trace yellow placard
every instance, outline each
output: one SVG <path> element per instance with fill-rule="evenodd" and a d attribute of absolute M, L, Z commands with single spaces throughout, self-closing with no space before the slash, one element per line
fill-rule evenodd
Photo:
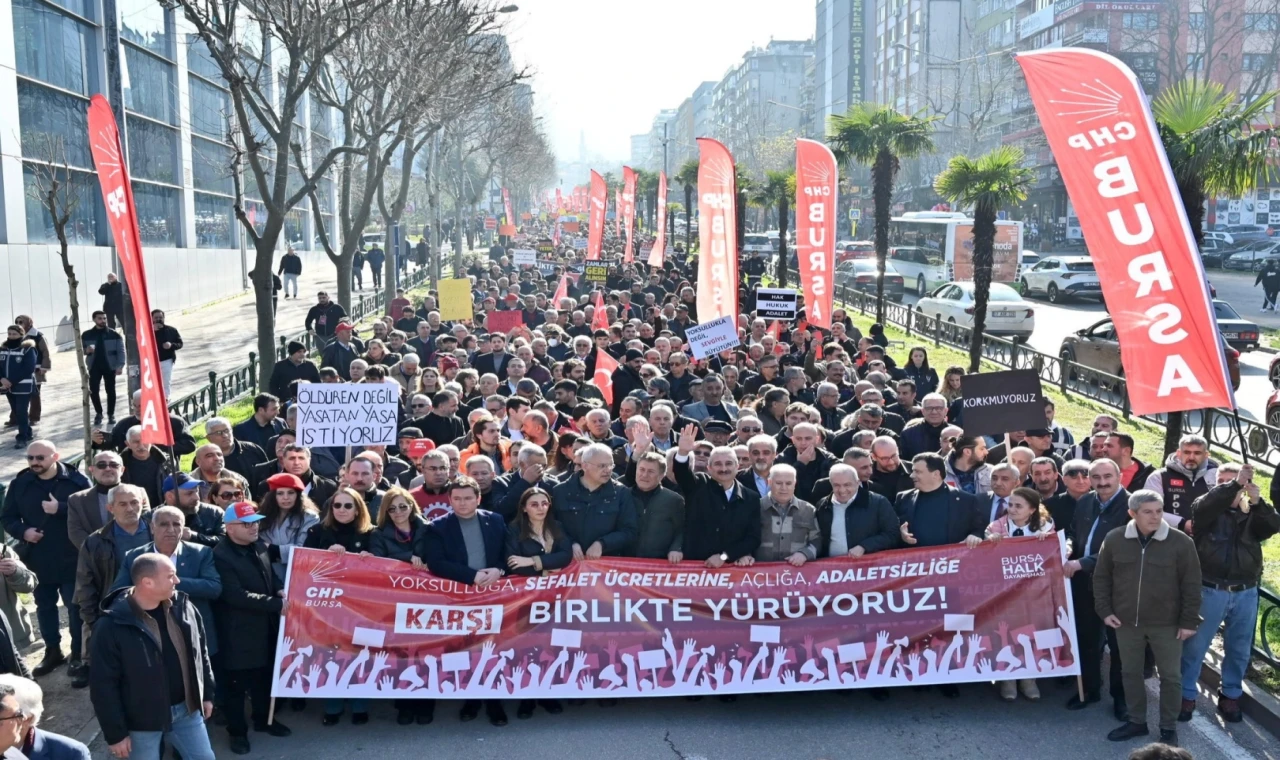
<path fill-rule="evenodd" d="M 468 320 L 473 319 L 473 304 L 469 278 L 449 279 L 439 281 L 439 301 L 441 317 L 445 321 Z"/>

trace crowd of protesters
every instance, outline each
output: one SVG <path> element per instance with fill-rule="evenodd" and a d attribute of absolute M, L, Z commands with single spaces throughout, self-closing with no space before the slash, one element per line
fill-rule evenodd
<path fill-rule="evenodd" d="M 1211 461 L 1204 439 L 1189 435 L 1159 470 L 1133 457 L 1134 440 L 1104 414 L 1078 443 L 1046 400 L 1044 426 L 992 439 L 965 433 L 958 367 L 931 367 L 926 347 L 892 344 L 877 325 L 865 334 L 838 308 L 829 331 L 808 325 L 802 312 L 786 328 L 752 316 L 750 291 L 742 291 L 741 346 L 695 360 L 685 339 L 698 320 L 695 271 L 680 249 L 659 268 L 613 262 L 603 284 L 580 278 L 581 251 L 557 246 L 546 267 L 513 267 L 500 246 L 467 266 L 476 311 L 470 320 L 443 320 L 434 293 L 414 304 L 402 296 L 362 337 L 340 307 L 321 292 L 305 323 L 320 347 L 320 361 L 294 343 L 243 423 L 212 417 L 199 447 L 175 416 L 176 448 L 147 446 L 134 416 L 97 435 L 87 477 L 63 463 L 51 442 L 25 444 L 28 467 L 9 484 L 0 518 L 18 548 L 0 553 L 6 595 L 0 601 L 0 672 L 0 711 L 24 716 L 22 743 L 40 742 L 38 694 L 15 651 L 31 637 L 14 595 L 33 591 L 45 653 L 33 677 L 48 678 L 66 661 L 73 686 L 87 688 L 113 756 L 156 758 L 164 742 L 189 759 L 213 757 L 204 721 L 225 725 L 234 754 L 250 752 L 250 733 L 289 737 L 284 721 L 268 719 L 271 675 L 290 553 L 298 547 L 384 556 L 465 584 L 485 585 L 507 575 L 551 574 L 577 560 L 619 555 L 719 567 L 869 555 L 901 548 L 967 544 L 1065 532 L 1084 687 L 1065 704 L 1075 711 L 1101 701 L 1105 647 L 1117 741 L 1147 735 L 1144 676 L 1160 675 L 1160 741 L 1176 745 L 1176 724 L 1193 718 L 1200 665 L 1218 626 L 1227 623 L 1218 712 L 1235 722 L 1257 614 L 1262 543 L 1280 529 L 1280 519 L 1252 482 L 1252 468 Z M 346 382 L 398 385 L 402 401 L 397 445 L 348 449 L 298 445 L 294 401 L 298 382 Z M 365 700 L 327 700 L 317 706 L 323 726 L 370 721 Z M 429 724 L 436 715 L 431 700 L 396 700 L 397 724 Z M 459 718 L 508 723 L 501 701 L 464 701 Z M 1044 682 L 1004 681 L 991 691 L 1003 700 L 1041 699 Z M 487 317 L 498 311 L 520 311 L 523 325 L 504 333 L 486 330 Z M 516 717 L 565 710 L 558 701 L 520 701 Z M 59 600 L 69 619 L 69 653 L 63 650 Z M 290 700 L 277 714 L 310 710 L 306 700 Z M 193 454 L 191 470 L 179 472 L 171 457 Z M 875 700 L 892 699 L 889 689 L 868 689 Z M 30 337 L 10 329 L 10 344 Z"/>

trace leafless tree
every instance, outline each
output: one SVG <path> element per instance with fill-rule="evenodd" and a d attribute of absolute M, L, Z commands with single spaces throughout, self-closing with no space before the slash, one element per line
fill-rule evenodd
<path fill-rule="evenodd" d="M 92 457 L 92 428 L 90 420 L 90 401 L 89 378 L 83 343 L 80 318 L 79 281 L 69 255 L 68 228 L 88 186 L 84 176 L 77 178 L 69 164 L 65 145 L 61 137 L 42 132 L 32 136 L 23 143 L 31 142 L 35 144 L 24 145 L 24 154 L 33 160 L 26 165 L 32 170 L 33 180 L 27 190 L 31 198 L 40 204 L 54 231 L 58 244 L 57 249 L 67 283 L 71 325 L 77 366 L 81 383 L 83 449 L 86 460 Z"/>

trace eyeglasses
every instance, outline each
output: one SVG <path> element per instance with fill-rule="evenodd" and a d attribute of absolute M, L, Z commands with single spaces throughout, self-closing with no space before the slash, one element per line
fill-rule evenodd
<path fill-rule="evenodd" d="M 927 405 L 923 407 L 923 411 L 945 411 L 947 406 L 939 406 L 935 405 L 933 406 Z"/>
<path fill-rule="evenodd" d="M 230 435 L 231 433 L 230 429 L 220 429 L 216 430 L 206 430 L 206 436 L 213 436 Z"/>
<path fill-rule="evenodd" d="M 22 712 L 18 712 L 13 715 L 8 716 L 0 717 L 0 722 L 12 720 L 20 720 L 26 717 Z"/>
<path fill-rule="evenodd" d="M 354 502 L 336 502 L 331 504 L 331 508 L 335 510 L 354 510 L 355 506 Z"/>
<path fill-rule="evenodd" d="M 99 469 L 120 469 L 123 464 L 111 461 L 104 461 L 102 462 L 96 462 L 94 466 Z"/>
<path fill-rule="evenodd" d="M 428 404 L 424 403 L 415 403 L 410 405 L 413 408 L 428 408 L 429 406 Z"/>
<path fill-rule="evenodd" d="M 408 512 L 412 509 L 410 505 L 401 503 L 403 504 L 396 504 L 388 507 L 387 510 L 389 513 L 404 512 Z"/>

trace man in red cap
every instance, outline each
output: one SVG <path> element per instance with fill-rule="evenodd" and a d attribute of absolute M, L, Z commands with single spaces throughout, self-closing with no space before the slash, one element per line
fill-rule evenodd
<path fill-rule="evenodd" d="M 334 368 L 343 380 L 351 382 L 350 366 L 351 362 L 358 358 L 364 350 L 363 344 L 357 339 L 353 339 L 354 325 L 348 320 L 344 319 L 338 323 L 336 330 L 336 340 L 325 347 L 321 355 L 321 366 Z"/>

